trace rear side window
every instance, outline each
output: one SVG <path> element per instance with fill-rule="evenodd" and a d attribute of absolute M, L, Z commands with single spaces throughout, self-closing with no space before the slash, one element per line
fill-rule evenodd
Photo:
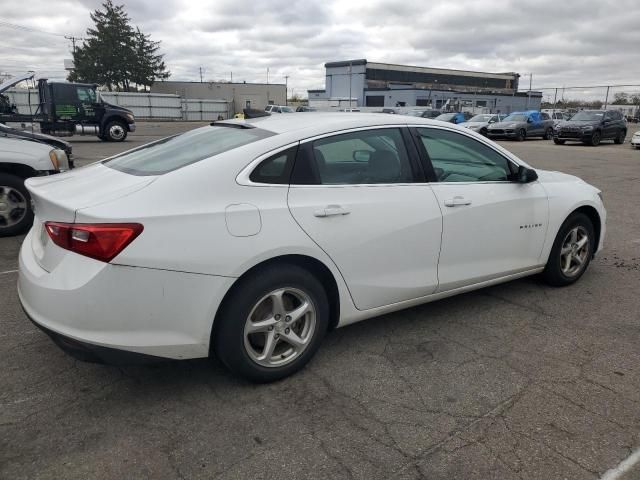
<path fill-rule="evenodd" d="M 254 169 L 250 175 L 250 180 L 255 183 L 276 184 L 288 184 L 292 165 L 296 155 L 297 147 L 292 147 L 273 156 L 263 161 Z"/>
<path fill-rule="evenodd" d="M 336 135 L 314 141 L 309 150 L 301 148 L 301 152 L 296 159 L 292 182 L 294 184 L 311 184 L 336 185 L 409 183 L 414 181 L 414 176 L 409 159 L 400 130 L 395 128 L 360 131 Z"/>
<path fill-rule="evenodd" d="M 274 135 L 274 133 L 256 128 L 238 128 L 232 125 L 223 126 L 208 126 L 170 137 L 151 143 L 104 161 L 103 164 L 111 168 L 127 173 L 140 176 L 161 175 L 216 155 L 262 139 Z"/>

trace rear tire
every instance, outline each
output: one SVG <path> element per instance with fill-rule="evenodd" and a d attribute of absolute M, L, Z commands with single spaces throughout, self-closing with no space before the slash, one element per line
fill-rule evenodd
<path fill-rule="evenodd" d="M 628 133 L 624 130 L 621 130 L 618 134 L 614 140 L 614 143 L 617 144 L 623 144 L 625 139 L 626 139 L 626 133 Z"/>
<path fill-rule="evenodd" d="M 567 286 L 577 281 L 585 272 L 591 260 L 595 247 L 595 233 L 593 225 L 588 216 L 582 213 L 572 213 L 565 221 L 559 230 L 543 273 L 544 281 L 553 286 Z"/>
<path fill-rule="evenodd" d="M 543 137 L 544 140 L 550 140 L 553 136 L 553 130 L 552 128 L 548 128 L 545 133 Z"/>
<path fill-rule="evenodd" d="M 31 205 L 31 198 L 24 184 L 24 179 L 14 175 L 4 173 L 0 173 L 0 237 L 17 235 L 25 232 L 32 226 L 34 215 Z"/>
<path fill-rule="evenodd" d="M 107 138 L 108 141 L 119 142 L 124 141 L 127 136 L 127 127 L 124 123 L 120 121 L 115 120 L 108 123 L 106 127 L 103 135 Z"/>
<path fill-rule="evenodd" d="M 326 292 L 319 280 L 308 271 L 296 265 L 269 265 L 254 274 L 240 280 L 226 299 L 217 315 L 211 344 L 216 355 L 232 372 L 254 382 L 263 383 L 275 381 L 291 375 L 304 367 L 317 351 L 328 328 L 329 316 L 329 304 Z M 295 313 L 303 311 L 304 305 L 308 306 L 303 315 Z M 298 345 L 291 343 L 288 339 L 294 340 Z"/>
<path fill-rule="evenodd" d="M 563 145 L 565 144 L 565 140 L 561 140 L 556 138 L 553 139 L 555 140 L 553 140 L 556 145 Z"/>

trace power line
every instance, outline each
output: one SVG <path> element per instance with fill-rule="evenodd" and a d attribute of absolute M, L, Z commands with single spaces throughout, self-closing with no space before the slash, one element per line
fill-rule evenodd
<path fill-rule="evenodd" d="M 16 24 L 0 19 L 0 26 L 2 26 L 19 30 L 28 31 L 32 32 L 46 34 L 66 38 L 65 34 L 51 32 L 30 27 Z M 73 37 L 76 39 L 81 39 L 83 38 L 77 37 Z"/>

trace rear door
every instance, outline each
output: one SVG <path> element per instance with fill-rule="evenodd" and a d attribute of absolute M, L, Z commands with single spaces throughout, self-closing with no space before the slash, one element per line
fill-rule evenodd
<path fill-rule="evenodd" d="M 431 184 L 443 213 L 442 245 L 438 269 L 439 285 L 438 291 L 445 291 L 532 269 L 544 263 L 540 258 L 546 234 L 548 215 L 548 200 L 544 188 L 537 182 L 523 184 L 513 181 L 517 167 L 506 157 L 483 142 L 464 134 L 441 128 L 428 127 L 416 129 L 418 139 L 427 163 L 426 168 L 433 168 L 438 182 Z"/>
<path fill-rule="evenodd" d="M 288 198 L 289 208 L 295 219 L 312 240 L 330 256 L 342 274 L 357 308 L 361 310 L 369 309 L 431 294 L 437 289 L 437 266 L 442 228 L 440 208 L 431 187 L 423 182 L 415 148 L 404 127 L 379 127 L 329 135 L 302 143 L 295 162 Z"/>

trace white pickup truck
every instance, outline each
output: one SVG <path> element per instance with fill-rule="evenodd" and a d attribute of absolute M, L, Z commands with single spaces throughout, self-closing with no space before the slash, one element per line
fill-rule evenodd
<path fill-rule="evenodd" d="M 64 151 L 39 142 L 26 139 L 4 137 L 0 136 L 0 237 L 15 235 L 25 232 L 30 228 L 33 222 L 33 210 L 29 193 L 23 182 L 30 177 L 56 174 L 69 169 L 69 159 Z"/>

